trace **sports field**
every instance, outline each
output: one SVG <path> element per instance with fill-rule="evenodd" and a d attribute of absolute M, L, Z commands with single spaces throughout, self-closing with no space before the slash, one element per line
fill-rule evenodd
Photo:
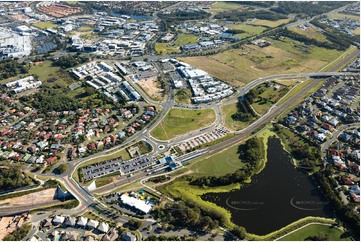
<path fill-rule="evenodd" d="M 165 117 L 160 124 L 151 131 L 151 135 L 158 139 L 163 140 L 173 139 L 177 136 L 182 135 L 187 133 L 210 125 L 214 122 L 216 117 L 213 109 L 201 109 L 195 110 L 176 108 L 172 108 L 169 112 Z"/>
<path fill-rule="evenodd" d="M 291 73 L 312 72 L 320 69 L 340 56 L 343 52 L 335 50 L 331 50 L 314 46 L 304 45 L 306 44 L 287 38 L 282 38 L 278 40 L 269 39 L 273 42 L 270 46 L 262 48 L 254 45 L 246 45 L 241 49 L 236 49 L 230 50 L 210 56 L 202 56 L 179 58 L 184 62 L 208 72 L 210 75 L 239 87 L 257 78 L 284 73 Z"/>
<path fill-rule="evenodd" d="M 58 26 L 58 25 L 51 22 L 40 22 L 38 23 L 37 23 L 32 24 L 36 27 L 43 29 L 54 28 Z"/>

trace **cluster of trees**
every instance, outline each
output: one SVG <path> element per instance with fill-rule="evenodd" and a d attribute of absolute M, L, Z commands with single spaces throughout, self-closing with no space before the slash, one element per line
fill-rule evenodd
<path fill-rule="evenodd" d="M 330 236 L 327 234 L 323 232 L 321 232 L 317 234 L 312 236 L 309 236 L 304 240 L 309 241 L 328 241 L 330 240 Z"/>
<path fill-rule="evenodd" d="M 3 237 L 3 241 L 20 241 L 24 239 L 29 232 L 31 228 L 31 223 L 25 223 L 18 229 L 9 234 L 4 238 Z"/>
<path fill-rule="evenodd" d="M 265 149 L 264 144 L 261 138 L 254 137 L 249 139 L 245 142 L 245 144 L 239 146 L 238 149 L 238 153 L 240 154 L 240 158 L 243 160 L 248 162 L 254 165 L 255 164 L 261 159 L 263 159 L 265 155 L 264 154 Z"/>
<path fill-rule="evenodd" d="M 318 19 L 313 19 L 310 23 L 324 30 L 323 34 L 326 36 L 327 40 L 328 40 L 338 46 L 342 47 L 344 47 L 339 49 L 344 50 L 350 46 L 354 42 L 359 42 L 359 37 L 355 35 L 356 36 L 352 36 L 334 28 L 329 27 L 325 24 L 321 23 Z"/>
<path fill-rule="evenodd" d="M 211 231 L 219 226 L 219 220 L 214 220 L 208 215 L 203 213 L 199 207 L 192 203 L 188 201 L 178 201 L 180 202 L 167 203 L 164 208 L 157 207 L 153 212 L 153 216 L 156 218 L 173 226 L 179 226 L 183 227 L 185 226 L 192 227 L 206 231 Z"/>
<path fill-rule="evenodd" d="M 161 183 L 167 181 L 168 179 L 165 175 L 161 175 L 163 176 L 160 176 L 152 178 L 149 179 L 150 182 L 159 183 Z"/>
<path fill-rule="evenodd" d="M 350 228 L 356 240 L 359 240 L 360 236 L 360 221 L 359 216 L 355 213 L 354 209 L 351 204 L 345 205 L 343 203 L 335 190 L 330 184 L 331 183 L 330 178 L 326 171 L 317 171 L 313 176 L 315 180 L 319 185 L 321 190 L 325 196 L 330 202 L 332 208 L 335 212 L 336 216 Z"/>
<path fill-rule="evenodd" d="M 142 221 L 134 219 L 130 219 L 128 222 L 129 227 L 136 229 L 140 228 L 142 225 Z"/>
<path fill-rule="evenodd" d="M 24 74 L 28 73 L 29 69 L 30 69 L 30 65 L 25 63 L 19 63 L 18 60 L 7 59 L 0 62 L 0 80 L 5 79 L 16 76 L 16 75 L 20 74 Z"/>
<path fill-rule="evenodd" d="M 69 167 L 69 165 L 67 164 L 61 164 L 56 168 L 55 168 L 53 172 L 54 174 L 58 174 L 58 175 L 63 173 L 67 171 Z"/>
<path fill-rule="evenodd" d="M 265 159 L 265 151 L 264 145 L 261 138 L 252 137 L 254 138 L 249 139 L 242 145 L 238 146 L 238 151 L 241 160 L 247 161 L 242 168 L 237 170 L 233 173 L 228 174 L 223 176 L 206 176 L 198 178 L 190 182 L 190 184 L 200 186 L 206 186 L 211 187 L 228 185 L 236 183 L 242 182 L 254 174 L 258 169 L 261 161 Z"/>
<path fill-rule="evenodd" d="M 179 23 L 181 23 L 188 20 L 196 20 L 208 18 L 212 14 L 205 11 L 196 11 L 192 12 L 181 10 L 178 11 L 172 12 L 171 14 L 167 14 L 159 13 L 158 16 L 161 19 L 160 24 L 160 28 L 163 32 L 169 29 L 171 25 L 175 25 Z"/>
<path fill-rule="evenodd" d="M 345 34 L 341 33 L 341 32 L 336 35 L 331 34 L 330 36 L 327 31 L 323 32 L 323 33 L 330 42 L 322 42 L 312 38 L 309 38 L 305 36 L 289 30 L 284 28 L 285 29 L 281 29 L 276 32 L 275 36 L 282 36 L 290 38 L 304 43 L 309 45 L 313 45 L 324 48 L 330 49 L 345 50 L 352 44 L 352 40 L 348 38 L 346 38 Z"/>
<path fill-rule="evenodd" d="M 245 33 L 245 31 L 244 30 L 236 29 L 229 29 L 225 31 L 227 32 L 225 33 L 234 34 L 234 35 L 237 34 Z"/>
<path fill-rule="evenodd" d="M 18 169 L 14 167 L 11 167 L 7 168 L 0 168 L 0 191 L 6 191 L 15 189 L 27 186 L 32 185 L 33 182 L 31 178 L 25 175 Z"/>
<path fill-rule="evenodd" d="M 54 66 L 58 66 L 62 68 L 63 69 L 65 69 L 73 67 L 82 63 L 88 62 L 89 60 L 89 58 L 84 56 L 77 55 L 71 56 L 73 55 L 68 55 L 66 56 L 62 56 L 57 59 L 54 60 L 53 63 Z"/>
<path fill-rule="evenodd" d="M 224 19 L 228 21 L 245 21 L 249 19 L 254 18 L 268 20 L 274 21 L 276 20 L 285 19 L 288 17 L 285 15 L 281 14 L 270 11 L 263 10 L 257 11 L 246 11 L 240 12 L 236 10 L 232 10 L 234 11 L 220 12 L 215 15 L 216 20 L 217 19 Z"/>
<path fill-rule="evenodd" d="M 313 16 L 322 14 L 338 8 L 350 3 L 351 2 L 342 1 L 338 2 L 328 1 L 321 1 L 316 3 L 314 2 L 297 2 L 281 1 L 283 2 L 278 2 L 277 7 L 270 9 L 273 11 L 277 13 L 289 15 L 287 14 L 303 14 L 309 16 Z"/>
<path fill-rule="evenodd" d="M 231 3 L 246 5 L 257 6 L 262 7 L 266 7 L 264 8 L 270 7 L 274 5 L 274 2 L 268 1 L 231 1 Z"/>
<path fill-rule="evenodd" d="M 71 98 L 61 91 L 56 89 L 52 89 L 48 88 L 37 94 L 32 96 L 33 98 L 32 103 L 35 108 L 37 108 L 40 112 L 45 113 L 52 111 L 59 111 L 76 110 L 77 108 L 81 108 L 81 105 L 77 99 L 75 99 Z"/>
<path fill-rule="evenodd" d="M 231 116 L 233 120 L 244 122 L 247 122 L 251 120 L 251 119 L 257 115 L 255 113 L 251 106 L 257 96 L 257 93 L 252 88 L 244 97 L 244 98 L 238 100 L 237 107 L 237 112 Z"/>

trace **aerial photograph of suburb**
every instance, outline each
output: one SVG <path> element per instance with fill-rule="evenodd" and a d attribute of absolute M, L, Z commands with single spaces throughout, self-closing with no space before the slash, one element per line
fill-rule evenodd
<path fill-rule="evenodd" d="M 269 1 L 156 0 L 22 1 L 0 0 L 0 241 L 360 241 L 360 1 L 329 0 Z"/>

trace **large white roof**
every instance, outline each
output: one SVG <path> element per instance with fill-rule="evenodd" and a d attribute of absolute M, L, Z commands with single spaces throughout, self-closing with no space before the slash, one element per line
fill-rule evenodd
<path fill-rule="evenodd" d="M 144 201 L 134 198 L 135 197 L 130 197 L 127 195 L 123 194 L 121 197 L 122 202 L 127 205 L 132 206 L 139 210 L 140 210 L 145 213 L 148 213 L 151 209 L 152 208 L 148 203 L 147 205 Z"/>

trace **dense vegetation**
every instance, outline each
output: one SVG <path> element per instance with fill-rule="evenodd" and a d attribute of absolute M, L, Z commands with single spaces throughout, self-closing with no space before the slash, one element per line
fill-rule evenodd
<path fill-rule="evenodd" d="M 251 91 L 244 96 L 244 98 L 239 99 L 237 105 L 237 111 L 236 113 L 232 115 L 232 119 L 237 121 L 246 122 L 250 121 L 250 120 L 257 115 L 255 113 L 251 106 L 257 96 L 257 95 L 254 89 L 251 90 Z"/>
<path fill-rule="evenodd" d="M 162 31 L 164 31 L 168 29 L 171 25 L 175 25 L 184 21 L 189 20 L 197 20 L 207 18 L 211 16 L 211 13 L 210 13 L 203 11 L 194 11 L 190 12 L 190 11 L 179 10 L 179 11 L 172 12 L 171 14 L 158 14 L 158 16 L 161 20 L 160 23 L 160 27 Z"/>
<path fill-rule="evenodd" d="M 31 185 L 33 182 L 31 178 L 25 175 L 18 169 L 13 167 L 9 167 L 8 169 L 6 168 L 0 168 L 0 191 L 6 191 L 15 189 Z"/>
<path fill-rule="evenodd" d="M 161 183 L 166 181 L 170 179 L 164 175 L 163 175 L 161 176 L 154 177 L 149 179 L 148 181 L 156 183 Z"/>
<path fill-rule="evenodd" d="M 313 16 L 322 14 L 341 7 L 345 5 L 350 3 L 351 2 L 347 2 L 339 1 L 337 2 L 333 1 L 329 1 L 307 2 L 301 2 L 281 1 L 283 2 L 278 2 L 278 3 L 277 7 L 270 9 L 276 12 L 282 14 L 303 14 L 309 16 Z"/>
<path fill-rule="evenodd" d="M 4 238 L 3 237 L 3 241 L 22 241 L 26 236 L 29 232 L 31 228 L 31 223 L 25 223 L 18 229 L 17 229 L 8 235 Z"/>
<path fill-rule="evenodd" d="M 62 69 L 66 69 L 89 61 L 89 58 L 87 57 L 75 55 L 74 56 L 70 55 L 66 56 L 62 56 L 57 59 L 54 60 L 53 65 L 61 67 Z"/>
<path fill-rule="evenodd" d="M 285 15 L 269 11 L 262 10 L 260 11 L 248 11 L 240 12 L 236 11 L 232 10 L 234 11 L 220 12 L 214 16 L 217 19 L 224 19 L 228 21 L 245 21 L 249 19 L 254 18 L 266 20 L 276 20 L 285 19 L 288 17 Z"/>
<path fill-rule="evenodd" d="M 231 3 L 246 5 L 256 6 L 263 7 L 270 7 L 274 5 L 274 2 L 272 1 L 231 1 Z"/>
<path fill-rule="evenodd" d="M 69 165 L 67 164 L 61 164 L 56 168 L 54 169 L 53 173 L 58 174 L 58 175 L 63 173 L 67 171 L 69 169 Z"/>
<path fill-rule="evenodd" d="M 350 228 L 356 240 L 358 241 L 360 237 L 360 219 L 358 215 L 353 211 L 354 209 L 351 204 L 344 205 L 334 188 L 329 184 L 332 184 L 331 175 L 330 170 L 324 170 L 326 171 L 321 171 L 314 173 L 313 177 L 319 185 L 321 190 L 325 196 L 330 202 L 332 208 L 335 212 L 336 216 Z"/>
<path fill-rule="evenodd" d="M 39 110 L 39 111 L 44 113 L 54 111 L 61 111 L 74 110 L 81 107 L 81 106 L 78 100 L 70 98 L 66 93 L 56 89 L 45 89 L 45 90 L 37 94 L 32 96 L 33 98 L 32 102 L 33 106 Z M 25 101 L 27 100 L 22 100 Z"/>
<path fill-rule="evenodd" d="M 323 34 L 325 35 L 328 40 L 336 45 L 341 46 L 347 48 L 354 42 L 359 42 L 359 37 L 357 36 L 352 36 L 338 30 L 334 28 L 332 28 L 323 23 L 319 22 L 319 19 L 313 19 L 310 23 L 324 30 Z"/>
<path fill-rule="evenodd" d="M 223 176 L 206 176 L 195 179 L 190 184 L 194 185 L 203 186 L 214 187 L 219 186 L 230 185 L 230 184 L 242 182 L 251 176 L 259 170 L 260 165 L 265 158 L 265 148 L 261 138 L 252 137 L 254 138 L 249 139 L 243 144 L 239 146 L 238 151 L 240 160 L 245 162 L 244 166 L 233 173 L 228 174 Z"/>
<path fill-rule="evenodd" d="M 193 239 L 192 238 L 188 238 L 185 236 L 178 236 L 174 235 L 172 236 L 158 235 L 160 236 L 154 235 L 150 235 L 144 240 L 147 241 L 193 241 Z"/>
<path fill-rule="evenodd" d="M 19 63 L 17 60 L 7 59 L 6 60 L 0 61 L 0 80 L 5 79 L 16 76 L 16 75 L 21 74 L 25 74 L 29 72 L 30 66 L 24 63 Z"/>
<path fill-rule="evenodd" d="M 219 223 L 217 220 L 214 220 L 210 217 L 202 212 L 199 207 L 194 204 L 187 201 L 180 201 L 176 203 L 167 203 L 164 208 L 159 208 L 161 207 L 156 208 L 153 212 L 154 218 L 169 224 L 171 230 L 174 226 L 178 226 L 185 227 L 183 226 L 191 227 L 195 227 L 201 229 L 205 231 L 209 231 L 214 229 L 218 227 Z"/>

